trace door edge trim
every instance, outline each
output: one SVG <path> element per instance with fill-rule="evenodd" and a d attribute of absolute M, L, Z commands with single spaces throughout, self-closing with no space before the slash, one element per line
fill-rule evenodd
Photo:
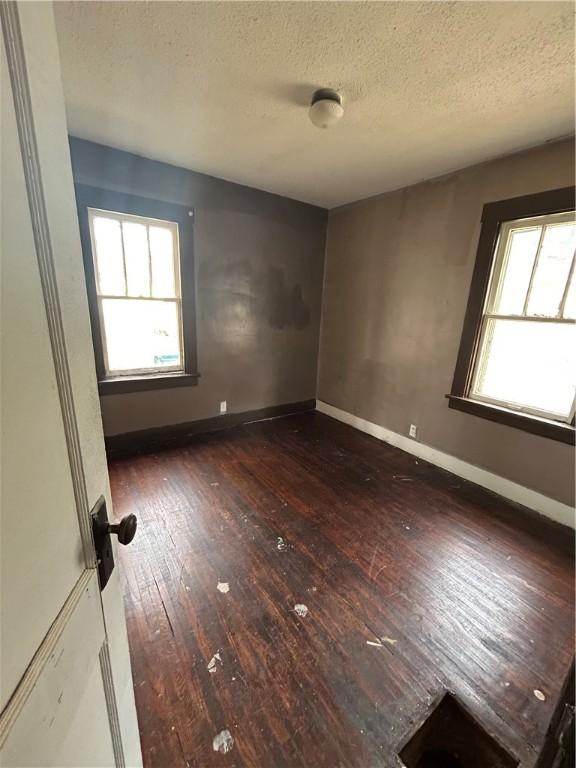
<path fill-rule="evenodd" d="M 71 473 L 77 515 L 88 578 L 96 574 L 96 559 L 92 536 L 89 504 L 65 338 L 42 176 L 19 12 L 17 1 L 0 2 L 0 15 L 15 111 L 21 154 L 37 260 L 45 308 Z M 100 655 L 100 664 L 105 657 L 106 672 L 102 676 L 117 768 L 125 768 L 125 760 L 117 702 L 108 643 L 104 642 Z M 30 664 L 29 671 L 48 637 L 50 630 Z M 100 603 L 106 638 L 106 623 L 102 603 Z M 13 695 L 19 692 L 28 670 Z M 2 721 L 9 707 L 2 714 Z"/>
<path fill-rule="evenodd" d="M 0 15 L 3 31 L 16 116 L 17 126 L 36 254 L 44 302 L 70 466 L 78 520 L 81 534 L 86 568 L 94 568 L 96 563 L 91 531 L 85 476 L 76 417 L 60 302 L 41 171 L 19 13 L 17 3 L 13 0 L 0 4 Z"/>
<path fill-rule="evenodd" d="M 124 768 L 125 764 L 125 760 L 119 716 L 115 691 L 109 646 L 107 638 L 105 633 L 104 641 L 99 652 L 99 658 L 104 690 L 108 713 L 110 729 L 117 768 Z"/>

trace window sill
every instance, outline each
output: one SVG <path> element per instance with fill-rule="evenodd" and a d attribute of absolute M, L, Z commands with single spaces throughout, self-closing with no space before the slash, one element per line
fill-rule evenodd
<path fill-rule="evenodd" d="M 455 395 L 446 395 L 449 401 L 449 407 L 460 411 L 519 429 L 544 437 L 573 445 L 575 444 L 575 428 L 570 425 L 517 412 L 501 407 L 484 403 Z"/>
<path fill-rule="evenodd" d="M 182 373 L 165 373 L 161 374 L 157 374 L 134 376 L 126 376 L 110 378 L 105 379 L 98 382 L 98 386 L 99 394 L 103 395 L 127 393 L 145 391 L 164 389 L 186 386 L 193 386 L 197 385 L 200 374 Z"/>

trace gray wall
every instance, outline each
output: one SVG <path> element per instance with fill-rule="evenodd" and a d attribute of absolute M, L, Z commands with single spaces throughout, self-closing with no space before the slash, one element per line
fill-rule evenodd
<path fill-rule="evenodd" d="M 198 364 L 201 379 L 196 387 L 102 396 L 101 401 L 105 435 L 109 435 L 217 416 L 220 400 L 227 400 L 229 412 L 239 412 L 310 399 L 316 395 L 317 358 L 327 212 L 322 209 L 78 139 L 70 138 L 74 179 L 78 182 L 192 206 L 195 211 L 194 243 L 196 270 Z"/>
<path fill-rule="evenodd" d="M 321 339 L 318 398 L 342 409 L 402 434 L 407 434 L 411 422 L 417 424 L 422 442 L 563 502 L 574 503 L 574 452 L 573 447 L 449 409 L 445 396 L 450 389 L 475 258 L 482 206 L 487 202 L 570 185 L 574 180 L 574 154 L 572 141 L 564 141 L 508 157 L 439 179 L 332 210 L 329 215 Z"/>

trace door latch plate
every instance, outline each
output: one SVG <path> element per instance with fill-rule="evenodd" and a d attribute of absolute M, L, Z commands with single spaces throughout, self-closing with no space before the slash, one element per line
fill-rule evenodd
<path fill-rule="evenodd" d="M 108 528 L 108 517 L 105 496 L 100 496 L 91 513 L 93 537 L 97 560 L 100 589 L 102 591 L 106 585 L 114 568 L 114 561 L 111 537 Z"/>

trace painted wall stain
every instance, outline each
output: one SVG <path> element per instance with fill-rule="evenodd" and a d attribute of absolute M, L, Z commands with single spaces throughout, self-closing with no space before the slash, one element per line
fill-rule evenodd
<path fill-rule="evenodd" d="M 288 287 L 284 272 L 274 266 L 269 266 L 267 271 L 264 275 L 260 275 L 258 281 L 264 316 L 269 325 L 278 329 L 289 327 L 300 329 L 306 328 L 310 322 L 310 311 L 303 298 L 301 284 L 296 284 Z"/>
<path fill-rule="evenodd" d="M 251 262 L 243 260 L 218 263 L 204 262 L 200 265 L 198 283 L 200 294 L 200 307 L 205 316 L 221 333 L 232 316 L 255 325 L 265 324 L 272 328 L 280 330 L 292 328 L 303 331 L 310 325 L 311 319 L 310 307 L 304 299 L 303 289 L 301 283 L 292 283 L 281 268 L 273 265 L 255 265 Z"/>

